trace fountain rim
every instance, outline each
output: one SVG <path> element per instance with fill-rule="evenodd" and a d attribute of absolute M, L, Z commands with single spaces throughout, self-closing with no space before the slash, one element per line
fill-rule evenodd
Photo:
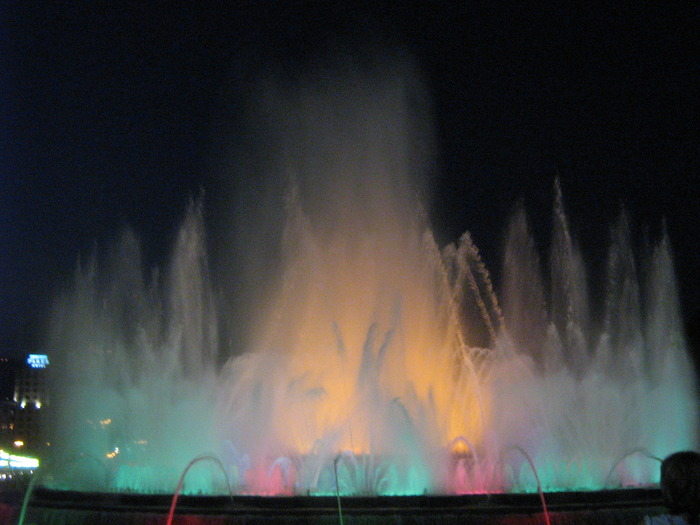
<path fill-rule="evenodd" d="M 540 495 L 536 493 L 505 493 L 450 495 L 374 496 L 341 496 L 343 513 L 356 514 L 408 513 L 427 514 L 438 512 L 442 510 L 488 514 L 522 513 L 538 513 L 542 511 Z M 337 496 L 317 496 L 203 495 L 180 495 L 178 502 L 176 514 L 236 515 L 269 514 L 338 514 Z M 28 506 L 58 509 L 85 510 L 109 509 L 120 512 L 167 512 L 172 499 L 172 494 L 146 494 L 119 492 L 98 492 L 76 491 L 35 487 Z M 549 511 L 581 511 L 608 508 L 622 509 L 663 507 L 662 493 L 658 487 L 616 488 L 615 489 L 550 492 L 544 493 Z"/>

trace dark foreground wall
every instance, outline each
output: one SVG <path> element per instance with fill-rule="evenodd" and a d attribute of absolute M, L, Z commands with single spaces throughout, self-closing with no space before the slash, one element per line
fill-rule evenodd
<path fill-rule="evenodd" d="M 448 525 L 537 525 L 546 523 L 538 495 L 496 495 L 491 496 L 375 498 L 345 498 L 341 500 L 343 523 L 347 525 L 417 525 L 438 523 Z M 304 523 L 326 525 L 340 524 L 337 500 L 333 498 L 274 498 L 238 497 L 233 499 L 214 497 L 182 497 L 174 525 L 260 525 Z M 169 498 L 160 496 L 132 496 L 58 492 L 42 490 L 33 495 L 23 525 L 165 525 L 169 506 Z M 550 522 L 559 525 L 595 524 L 608 525 L 638 525 L 644 515 L 662 512 L 659 492 L 651 490 L 547 494 Z M 0 525 L 16 525 L 20 505 L 16 501 L 0 503 Z"/>
<path fill-rule="evenodd" d="M 497 516 L 474 513 L 431 516 L 413 516 L 381 515 L 375 516 L 343 515 L 343 523 L 347 525 L 404 524 L 487 525 L 540 525 L 545 523 L 544 514 L 512 515 Z M 26 514 L 25 524 L 40 525 L 165 525 L 168 513 L 116 513 L 105 511 L 86 511 L 46 509 L 30 509 Z M 173 521 L 174 525 L 189 525 L 290 524 L 309 523 L 323 525 L 337 525 L 340 521 L 338 516 L 317 516 L 313 517 L 262 515 L 215 516 L 177 515 Z M 599 510 L 568 512 L 550 512 L 550 521 L 552 525 L 638 525 L 647 512 L 639 509 L 627 510 Z M 3 516 L 2 525 L 15 525 L 16 519 Z"/>

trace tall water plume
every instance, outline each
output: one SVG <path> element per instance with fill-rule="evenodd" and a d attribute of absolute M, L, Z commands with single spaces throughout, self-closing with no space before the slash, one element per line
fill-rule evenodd
<path fill-rule="evenodd" d="M 209 274 L 202 202 L 190 204 L 165 273 L 145 277 L 135 236 L 124 232 L 114 251 L 77 268 L 75 282 L 56 303 L 51 342 L 58 353 L 55 367 L 60 416 L 55 442 L 68 456 L 73 449 L 82 458 L 55 479 L 68 485 L 155 491 L 172 491 L 180 471 L 196 454 L 214 453 L 223 460 L 235 490 L 244 493 L 414 494 L 534 489 L 521 450 L 530 454 L 548 488 L 596 488 L 653 482 L 657 467 L 641 454 L 626 455 L 642 447 L 659 456 L 698 444 L 695 380 L 688 365 L 669 241 L 666 234 L 640 266 L 634 256 L 630 222 L 624 213 L 612 228 L 601 322 L 593 315 L 584 261 L 570 227 L 559 182 L 555 183 L 552 242 L 548 259 L 538 251 L 523 206 L 517 209 L 506 231 L 501 287 L 495 287 L 469 233 L 441 250 L 433 237 L 423 206 L 432 164 L 429 110 L 417 70 L 410 60 L 385 56 L 381 60 L 333 66 L 295 79 L 268 77 L 248 102 L 248 139 L 232 161 L 231 205 L 215 227 L 216 278 Z M 220 474 L 201 472 L 188 477 L 189 490 L 222 491 Z"/>

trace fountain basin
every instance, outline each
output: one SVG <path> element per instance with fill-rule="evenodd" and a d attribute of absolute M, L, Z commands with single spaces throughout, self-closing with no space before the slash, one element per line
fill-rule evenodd
<path fill-rule="evenodd" d="M 341 497 L 342 524 L 418 524 L 422 523 L 463 524 L 526 524 L 545 523 L 540 497 L 537 493 L 489 494 L 454 496 Z M 36 525 L 115 524 L 153 525 L 165 524 L 172 497 L 165 495 L 78 492 L 37 488 L 32 495 L 24 522 Z M 180 496 L 173 524 L 188 525 L 209 525 L 295 523 L 331 524 L 340 523 L 337 498 L 327 496 L 321 497 L 201 496 Z M 644 515 L 660 513 L 663 509 L 661 494 L 657 488 L 628 489 L 582 492 L 554 492 L 544 494 L 552 524 L 638 524 Z M 14 524 L 21 504 L 16 496 L 12 498 L 6 494 L 0 509 L 0 524 Z"/>

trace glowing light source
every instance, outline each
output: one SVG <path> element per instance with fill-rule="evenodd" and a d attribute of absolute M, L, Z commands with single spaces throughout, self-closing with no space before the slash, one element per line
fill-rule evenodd
<path fill-rule="evenodd" d="M 27 358 L 27 364 L 32 368 L 46 368 L 50 364 L 48 356 L 44 354 L 29 354 Z"/>
<path fill-rule="evenodd" d="M 0 468 L 27 469 L 34 469 L 39 467 L 39 459 L 23 456 L 10 454 L 0 449 Z"/>

